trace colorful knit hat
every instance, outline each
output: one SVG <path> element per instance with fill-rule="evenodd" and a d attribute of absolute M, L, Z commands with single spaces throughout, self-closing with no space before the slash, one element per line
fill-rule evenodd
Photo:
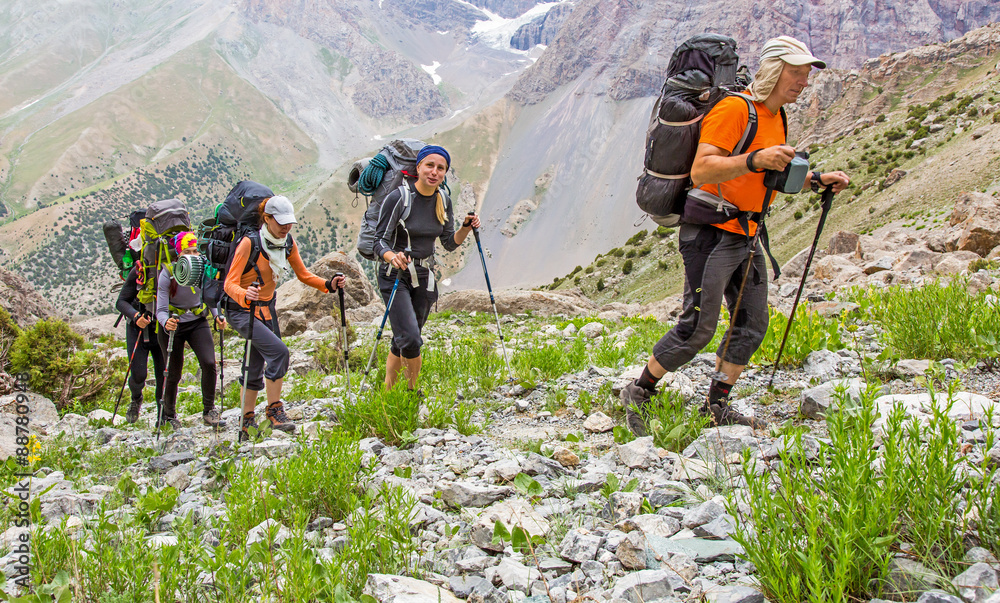
<path fill-rule="evenodd" d="M 191 232 L 180 232 L 173 237 L 173 244 L 178 254 L 188 249 L 197 248 L 198 236 Z"/>

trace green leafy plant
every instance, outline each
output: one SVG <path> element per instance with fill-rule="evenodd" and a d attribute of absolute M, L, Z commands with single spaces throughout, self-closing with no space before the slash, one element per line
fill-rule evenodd
<path fill-rule="evenodd" d="M 516 491 L 523 496 L 536 499 L 541 497 L 544 493 L 542 486 L 538 481 L 523 473 L 519 473 L 512 482 Z"/>
<path fill-rule="evenodd" d="M 57 320 L 41 320 L 30 328 L 20 332 L 10 349 L 10 361 L 13 372 L 29 374 L 29 387 L 54 401 L 58 408 L 63 408 L 75 399 L 82 404 L 90 401 L 104 393 L 109 380 L 119 375 L 111 367 L 106 359 L 85 347 L 83 338 L 64 322 Z"/>
<path fill-rule="evenodd" d="M 514 550 L 522 553 L 529 554 L 533 552 L 537 547 L 545 543 L 544 537 L 540 535 L 531 535 L 520 526 L 514 526 L 509 532 L 503 522 L 497 521 L 494 523 L 493 543 L 498 544 L 505 542 L 509 542 Z"/>
<path fill-rule="evenodd" d="M 946 284 L 930 283 L 920 288 L 908 289 L 895 286 L 880 290 L 871 289 L 855 290 L 851 296 L 861 307 L 863 313 L 882 330 L 885 343 L 892 348 L 899 357 L 932 359 L 983 360 L 992 365 L 997 363 L 996 333 L 1000 333 L 1000 306 L 988 302 L 985 295 L 970 295 L 963 279 L 957 278 Z"/>
<path fill-rule="evenodd" d="M 840 324 L 838 320 L 825 318 L 812 311 L 804 304 L 799 306 L 782 355 L 782 364 L 789 366 L 801 366 L 810 352 L 821 349 L 836 351 L 844 348 L 840 333 Z M 788 323 L 788 317 L 769 306 L 769 324 L 763 341 L 751 359 L 754 364 L 771 365 L 776 361 L 784 333 Z"/>
<path fill-rule="evenodd" d="M 680 393 L 674 390 L 666 390 L 661 394 L 653 397 L 653 402 L 649 407 L 646 418 L 646 422 L 655 445 L 661 448 L 676 452 L 680 452 L 699 436 L 704 428 L 710 425 L 709 417 L 700 413 L 696 405 L 688 404 Z"/>

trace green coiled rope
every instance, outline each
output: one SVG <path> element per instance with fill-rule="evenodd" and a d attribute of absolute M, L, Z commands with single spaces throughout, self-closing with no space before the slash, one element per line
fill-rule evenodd
<path fill-rule="evenodd" d="M 383 180 L 385 172 L 390 168 L 388 160 L 380 153 L 374 156 L 360 175 L 357 186 L 358 191 L 365 195 L 371 195 L 376 190 Z"/>

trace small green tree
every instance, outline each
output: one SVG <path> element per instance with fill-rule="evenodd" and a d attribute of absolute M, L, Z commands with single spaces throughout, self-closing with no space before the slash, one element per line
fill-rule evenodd
<path fill-rule="evenodd" d="M 84 339 L 62 320 L 40 320 L 31 328 L 22 330 L 14 342 L 10 352 L 11 367 L 15 373 L 26 373 L 31 389 L 51 399 L 59 409 L 64 408 L 75 398 L 82 402 L 88 402 L 101 394 L 105 386 L 115 373 L 109 362 L 92 351 L 84 349 Z"/>
<path fill-rule="evenodd" d="M 633 263 L 631 259 L 627 259 L 624 263 L 622 267 L 622 272 L 627 275 L 628 274 L 632 271 L 633 267 Z"/>

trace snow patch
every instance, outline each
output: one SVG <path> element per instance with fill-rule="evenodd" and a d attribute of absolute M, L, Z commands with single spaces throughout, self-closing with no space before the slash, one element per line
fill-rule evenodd
<path fill-rule="evenodd" d="M 431 76 L 435 86 L 439 84 L 443 80 L 440 76 L 436 74 L 436 70 L 441 66 L 440 62 L 435 61 L 430 65 L 421 65 L 421 68 Z"/>
<path fill-rule="evenodd" d="M 471 30 L 474 37 L 488 46 L 501 50 L 510 52 L 523 53 L 527 52 L 514 49 L 510 46 L 511 38 L 521 26 L 530 22 L 544 15 L 554 7 L 564 4 L 574 4 L 570 1 L 566 0 L 559 2 L 550 2 L 537 5 L 523 14 L 513 19 L 506 19 L 479 7 L 474 7 L 487 16 L 487 20 L 477 21 Z M 455 0 L 462 4 L 472 5 L 462 0 Z"/>

